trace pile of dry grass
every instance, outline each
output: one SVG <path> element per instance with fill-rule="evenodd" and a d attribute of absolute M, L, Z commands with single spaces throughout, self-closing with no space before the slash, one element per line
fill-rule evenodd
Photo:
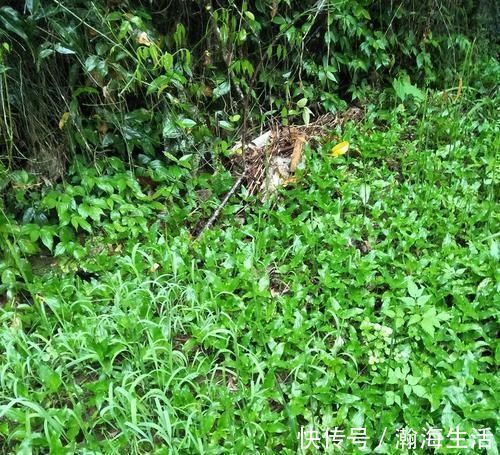
<path fill-rule="evenodd" d="M 251 195 L 261 194 L 265 197 L 275 191 L 277 187 L 293 181 L 295 172 L 302 158 L 304 145 L 309 142 L 317 143 L 322 141 L 336 139 L 332 134 L 332 130 L 350 120 L 360 121 L 364 112 L 358 107 L 353 106 L 341 114 L 327 114 L 320 117 L 314 122 L 307 125 L 297 126 L 286 126 L 274 125 L 268 130 L 247 144 L 243 154 L 241 143 L 236 144 L 233 150 L 236 154 L 243 158 L 243 166 L 245 175 L 243 182 Z"/>
<path fill-rule="evenodd" d="M 235 182 L 207 222 L 195 230 L 194 238 L 199 238 L 204 231 L 212 226 L 229 200 L 243 183 L 250 194 L 259 196 L 264 199 L 274 192 L 278 187 L 294 181 L 294 175 L 297 168 L 302 159 L 304 147 L 306 143 L 335 139 L 332 135 L 332 130 L 348 121 L 360 121 L 364 115 L 361 108 L 353 106 L 341 114 L 327 114 L 318 118 L 315 122 L 300 126 L 284 126 L 274 125 L 268 130 L 248 143 L 238 142 L 232 149 L 234 158 L 231 164 L 231 168 L 236 178 Z"/>

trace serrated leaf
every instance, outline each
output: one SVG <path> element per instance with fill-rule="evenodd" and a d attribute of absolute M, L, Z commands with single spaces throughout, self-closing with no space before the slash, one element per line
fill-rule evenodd
<path fill-rule="evenodd" d="M 436 316 L 436 310 L 432 307 L 423 314 L 422 319 L 420 325 L 424 331 L 430 335 L 433 338 L 435 334 L 435 326 L 438 325 L 438 322 L 435 316 Z"/>
<path fill-rule="evenodd" d="M 422 294 L 423 292 L 423 288 L 419 288 L 412 279 L 408 279 L 407 282 L 407 288 L 409 295 L 415 299 L 419 298 Z"/>
<path fill-rule="evenodd" d="M 418 314 L 413 314 L 408 321 L 408 325 L 411 325 L 420 321 L 421 320 L 421 316 Z"/>
<path fill-rule="evenodd" d="M 23 226 L 22 227 L 22 231 L 21 229 L 22 234 L 28 234 L 31 241 L 35 242 L 36 241 L 37 241 L 40 235 L 40 226 L 37 224 L 32 223 L 34 224 L 27 224 Z"/>
<path fill-rule="evenodd" d="M 92 232 L 92 230 L 91 226 L 87 221 L 83 219 L 79 219 L 78 222 L 79 225 L 85 230 L 90 233 Z"/>
<path fill-rule="evenodd" d="M 342 404 L 351 404 L 361 400 L 361 398 L 355 395 L 350 394 L 346 393 L 337 393 L 336 396 L 336 402 Z"/>
<path fill-rule="evenodd" d="M 114 190 L 112 185 L 109 183 L 105 182 L 101 182 L 97 181 L 96 183 L 97 187 L 103 191 L 111 194 Z"/>
<path fill-rule="evenodd" d="M 459 386 L 452 385 L 447 387 L 443 391 L 443 396 L 447 398 L 450 402 L 462 409 L 466 409 L 470 406 L 465 397 L 465 391 Z"/>
<path fill-rule="evenodd" d="M 421 296 L 417 298 L 417 304 L 422 306 L 424 305 L 430 300 L 431 296 L 426 294 L 425 295 L 421 295 Z"/>
<path fill-rule="evenodd" d="M 75 229 L 78 229 L 78 227 L 82 227 L 85 231 L 91 232 L 91 227 L 89 223 L 81 216 L 72 216 L 71 219 L 71 223 Z"/>

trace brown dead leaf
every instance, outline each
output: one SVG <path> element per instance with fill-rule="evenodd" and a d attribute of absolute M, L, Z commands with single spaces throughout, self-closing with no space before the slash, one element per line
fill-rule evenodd
<path fill-rule="evenodd" d="M 111 99 L 111 94 L 109 90 L 108 85 L 106 85 L 102 87 L 102 93 L 104 98 L 107 99 Z"/>
<path fill-rule="evenodd" d="M 203 55 L 203 63 L 205 66 L 209 66 L 212 65 L 213 61 L 212 60 L 212 54 L 207 50 L 206 49 Z"/>
<path fill-rule="evenodd" d="M 291 177 L 284 180 L 283 185 L 283 186 L 287 186 L 287 185 L 296 183 L 297 182 L 297 178 L 295 177 Z"/>
<path fill-rule="evenodd" d="M 230 374 L 229 373 L 227 382 L 228 388 L 231 392 L 236 392 L 238 391 L 238 387 L 236 383 L 235 378 L 233 375 Z"/>
<path fill-rule="evenodd" d="M 271 19 L 273 19 L 276 15 L 278 11 L 278 1 L 276 0 L 272 2 L 271 9 Z"/>
<path fill-rule="evenodd" d="M 108 129 L 108 124 L 105 122 L 100 121 L 98 125 L 98 131 L 101 136 L 104 136 L 107 132 L 109 128 Z"/>
<path fill-rule="evenodd" d="M 302 157 L 303 151 L 304 146 L 306 139 L 305 135 L 300 133 L 296 133 L 292 135 L 294 142 L 293 150 L 291 155 L 290 170 L 291 173 L 295 172 L 296 169 Z"/>
<path fill-rule="evenodd" d="M 208 85 L 204 85 L 202 91 L 203 95 L 207 97 L 212 97 L 213 93 L 213 89 L 209 86 Z"/>

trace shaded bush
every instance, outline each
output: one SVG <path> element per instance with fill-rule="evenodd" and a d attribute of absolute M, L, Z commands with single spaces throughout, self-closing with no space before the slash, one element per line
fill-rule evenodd
<path fill-rule="evenodd" d="M 480 36 L 485 41 L 489 32 L 497 28 L 497 4 L 492 1 L 472 2 L 434 1 L 415 2 L 349 1 L 324 0 L 303 2 L 290 0 L 230 1 L 158 1 L 153 8 L 146 2 L 107 1 L 89 2 L 80 0 L 71 2 L 53 1 L 11 2 L 0 8 L 0 55 L 2 155 L 10 166 L 23 167 L 55 179 L 62 177 L 67 153 L 83 152 L 95 161 L 100 155 L 119 153 L 132 159 L 139 152 L 152 156 L 165 147 L 174 154 L 180 149 L 193 148 L 212 165 L 224 142 L 214 147 L 213 137 L 222 138 L 277 117 L 284 122 L 301 118 L 307 122 L 313 114 L 342 109 L 348 100 L 363 100 L 369 87 L 383 85 L 403 70 L 421 84 L 440 86 L 456 82 L 461 63 L 471 54 L 473 40 Z"/>

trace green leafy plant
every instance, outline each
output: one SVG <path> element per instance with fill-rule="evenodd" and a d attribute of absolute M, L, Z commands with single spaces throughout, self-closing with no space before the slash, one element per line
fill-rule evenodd
<path fill-rule="evenodd" d="M 396 431 L 409 426 L 419 432 L 426 428 L 460 429 L 470 435 L 478 428 L 494 428 L 498 420 L 495 397 L 496 285 L 498 249 L 494 171 L 496 134 L 495 99 L 484 99 L 481 111 L 466 103 L 450 103 L 447 123 L 442 120 L 442 95 L 430 92 L 425 105 L 402 111 L 384 111 L 385 102 L 368 108 L 364 123 L 347 123 L 337 131 L 358 153 L 331 154 L 332 144 L 305 150 L 305 171 L 297 183 L 263 204 L 243 204 L 236 199 L 225 207 L 218 225 L 193 242 L 188 230 L 218 205 L 217 200 L 230 186 L 230 175 L 193 174 L 195 154 L 176 155 L 166 152 L 161 160 L 142 154 L 132 174 L 128 161 L 114 157 L 96 161 L 94 168 L 82 160 L 75 161 L 66 182 L 50 189 L 39 187 L 28 173 L 2 174 L 1 184 L 10 186 L 6 200 L 15 212 L 4 212 L 0 240 L 7 254 L 0 263 L 3 292 L 11 292 L 0 304 L 1 369 L 0 394 L 0 448 L 4 451 L 86 451 L 147 453 L 226 452 L 296 453 L 300 428 L 326 429 L 364 427 L 371 436 L 367 448 L 373 451 L 386 427 L 385 452 L 398 454 Z M 432 140 L 418 131 L 423 128 L 432 132 Z M 345 441 L 344 450 L 357 450 Z M 47 256 L 41 267 L 36 258 Z"/>

